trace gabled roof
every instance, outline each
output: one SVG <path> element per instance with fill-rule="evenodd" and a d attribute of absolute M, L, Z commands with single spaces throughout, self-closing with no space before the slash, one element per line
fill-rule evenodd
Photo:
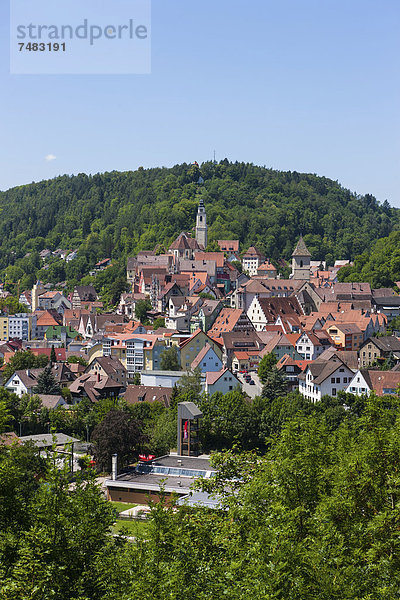
<path fill-rule="evenodd" d="M 65 400 L 63 399 L 62 395 L 58 394 L 39 394 L 39 397 L 42 403 L 43 407 L 50 409 L 54 409 L 55 408 L 60 404 L 66 404 Z"/>
<path fill-rule="evenodd" d="M 39 327 L 43 327 L 58 326 L 62 323 L 62 316 L 53 309 L 52 309 L 41 312 L 41 314 L 37 313 L 38 314 L 37 321 L 36 325 Z"/>
<path fill-rule="evenodd" d="M 109 376 L 104 376 L 94 373 L 87 373 L 76 379 L 69 387 L 71 393 L 79 395 L 85 392 L 88 397 L 91 401 L 96 402 L 100 399 L 103 391 L 108 389 L 120 391 L 123 387 L 123 385 L 110 378 Z"/>
<path fill-rule="evenodd" d="M 297 257 L 295 256 L 304 257 L 311 257 L 311 253 L 308 250 L 302 236 L 300 236 L 300 238 L 292 255 L 292 257 Z"/>
<path fill-rule="evenodd" d="M 332 346 L 322 352 L 318 358 L 318 360 L 329 360 L 333 357 L 339 358 L 347 367 L 353 371 L 356 371 L 358 368 L 358 355 L 357 351 L 348 351 L 338 350 Z"/>
<path fill-rule="evenodd" d="M 384 336 L 382 337 L 372 338 L 368 338 L 364 343 L 362 347 L 369 343 L 375 344 L 381 351 L 386 352 L 400 352 L 400 339 L 394 336 Z"/>
<path fill-rule="evenodd" d="M 118 371 L 122 372 L 126 372 L 125 368 L 122 364 L 119 359 L 112 358 L 107 356 L 102 356 L 94 359 L 85 371 L 90 372 L 94 364 L 98 363 L 107 375 L 111 377 L 117 373 Z"/>
<path fill-rule="evenodd" d="M 31 348 L 30 350 L 35 356 L 44 355 L 45 355 L 50 359 L 52 349 L 50 348 Z M 65 362 L 66 360 L 66 352 L 65 348 L 54 348 L 54 349 L 56 356 L 57 361 L 61 362 Z"/>
<path fill-rule="evenodd" d="M 228 368 L 224 367 L 221 371 L 213 372 L 207 372 L 206 375 L 206 381 L 207 385 L 212 385 L 216 383 L 222 376 L 228 372 L 231 375 L 238 381 L 236 378 Z"/>
<path fill-rule="evenodd" d="M 256 258 L 263 259 L 263 255 L 261 253 L 255 246 L 250 246 L 243 256 L 243 260 L 245 258 Z"/>
<path fill-rule="evenodd" d="M 235 327 L 239 321 L 242 317 L 247 320 L 249 325 L 249 329 L 252 329 L 253 327 L 250 321 L 245 313 L 241 309 L 227 308 L 223 308 L 216 319 L 210 331 L 214 334 L 216 333 L 233 331 Z"/>
<path fill-rule="evenodd" d="M 295 315 L 302 316 L 304 313 L 296 297 L 273 297 L 271 298 L 259 298 L 258 301 L 268 323 L 275 323 L 278 317 L 282 315 Z"/>
<path fill-rule="evenodd" d="M 123 397 L 128 404 L 135 404 L 141 402 L 147 402 L 151 403 L 156 402 L 162 402 L 167 409 L 170 404 L 170 400 L 172 392 L 172 388 L 157 386 L 131 385 L 129 384 Z"/>
<path fill-rule="evenodd" d="M 361 334 L 362 332 L 360 328 L 357 324 L 353 323 L 344 323 L 332 322 L 327 329 L 331 329 L 329 328 L 334 327 L 337 329 L 341 332 L 348 335 L 353 334 Z"/>
<path fill-rule="evenodd" d="M 220 306 L 221 302 L 218 300 L 205 299 L 203 304 L 199 307 L 198 314 L 201 310 L 205 316 L 209 316 L 213 314 L 216 309 Z"/>
<path fill-rule="evenodd" d="M 223 252 L 196 252 L 195 255 L 195 260 L 212 261 L 216 263 L 217 268 L 223 268 L 225 260 L 225 257 Z"/>
<path fill-rule="evenodd" d="M 198 335 L 202 334 L 212 342 L 214 342 L 217 340 L 212 339 L 209 335 L 199 328 L 198 329 L 194 331 L 192 335 L 179 344 L 179 346 L 181 349 L 185 347 L 195 339 Z"/>
<path fill-rule="evenodd" d="M 202 348 L 197 356 L 193 361 L 191 365 L 191 369 L 194 370 L 198 367 L 203 359 L 208 353 L 209 351 L 213 352 L 214 355 L 216 353 L 215 352 L 210 345 L 210 344 L 206 343 L 204 347 Z"/>
<path fill-rule="evenodd" d="M 293 366 L 298 367 L 300 371 L 304 371 L 307 367 L 307 366 L 313 362 L 314 361 L 308 360 L 296 360 L 291 357 L 287 354 L 285 354 L 278 362 L 275 367 L 279 370 L 283 368 L 285 366 Z"/>
<path fill-rule="evenodd" d="M 235 332 L 226 332 L 216 333 L 212 336 L 212 341 L 224 347 L 229 351 L 244 350 L 251 350 L 254 348 L 262 348 L 262 343 L 256 331 L 237 331 Z"/>
<path fill-rule="evenodd" d="M 173 241 L 169 248 L 171 250 L 200 249 L 200 246 L 194 238 L 190 238 L 185 232 L 181 232 L 177 238 Z"/>
<path fill-rule="evenodd" d="M 239 250 L 239 240 L 218 240 L 217 242 L 221 250 L 227 251 L 238 252 Z"/>
<path fill-rule="evenodd" d="M 400 385 L 400 372 L 398 371 L 363 370 L 360 371 L 365 380 L 370 388 L 373 389 L 378 396 L 382 396 L 386 394 L 384 390 L 396 390 Z"/>
<path fill-rule="evenodd" d="M 276 269 L 274 265 L 268 261 L 263 262 L 258 268 L 258 271 L 264 271 L 268 272 L 271 271 L 275 271 L 276 273 Z"/>
<path fill-rule="evenodd" d="M 330 360 L 326 361 L 319 359 L 312 362 L 308 367 L 308 368 L 313 376 L 313 382 L 315 385 L 319 385 L 332 375 L 338 369 L 344 367 L 350 370 L 345 363 L 338 358 L 333 358 Z M 301 378 L 305 378 L 305 372 L 298 376 Z"/>

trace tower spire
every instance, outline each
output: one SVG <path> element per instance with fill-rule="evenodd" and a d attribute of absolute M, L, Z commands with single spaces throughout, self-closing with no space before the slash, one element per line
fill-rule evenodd
<path fill-rule="evenodd" d="M 208 244 L 208 229 L 206 217 L 206 213 L 204 205 L 203 197 L 200 197 L 196 221 L 196 240 L 201 247 L 202 245 L 205 250 Z"/>

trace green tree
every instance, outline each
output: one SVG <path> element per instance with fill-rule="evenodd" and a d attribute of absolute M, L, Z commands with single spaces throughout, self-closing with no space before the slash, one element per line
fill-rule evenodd
<path fill-rule="evenodd" d="M 209 398 L 204 398 L 200 404 L 200 408 L 203 414 L 201 432 L 202 444 L 204 449 L 209 450 L 219 450 L 225 448 L 230 449 L 236 445 L 241 449 L 246 449 L 250 447 L 254 447 L 257 443 L 258 437 L 253 428 L 253 421 L 251 417 L 251 412 L 250 403 L 247 397 L 240 391 L 233 391 L 224 395 L 218 391 Z"/>
<path fill-rule="evenodd" d="M 12 449 L 1 456 L 0 471 L 8 476 L 7 487 L 0 479 L 0 494 L 6 501 L 1 512 L 2 524 L 0 536 L 1 576 L 2 584 L 1 597 L 22 600 L 51 597 L 66 600 L 81 598 L 101 599 L 105 596 L 98 574 L 102 557 L 115 552 L 115 544 L 110 535 L 110 528 L 115 518 L 111 507 L 105 500 L 90 470 L 78 475 L 71 494 L 67 467 L 60 469 L 56 459 L 38 459 L 37 452 L 28 452 L 24 445 L 21 449 Z M 45 473 L 46 478 L 45 485 L 40 476 Z"/>
<path fill-rule="evenodd" d="M 188 401 L 199 402 L 202 391 L 202 375 L 200 369 L 196 368 L 194 371 L 190 371 L 181 376 L 176 386 L 179 393 L 179 401 Z"/>
<path fill-rule="evenodd" d="M 47 365 L 39 375 L 37 379 L 37 383 L 33 390 L 35 394 L 60 394 L 61 392 L 59 385 L 57 384 L 50 365 Z"/>
<path fill-rule="evenodd" d="M 63 398 L 68 404 L 72 404 L 72 394 L 69 388 L 67 387 L 63 387 L 62 389 L 61 387 L 61 392 L 60 392 Z"/>
<path fill-rule="evenodd" d="M 147 322 L 147 314 L 152 308 L 152 306 L 149 300 L 139 300 L 136 302 L 135 309 L 135 316 L 137 320 L 144 324 Z"/>
<path fill-rule="evenodd" d="M 177 347 L 174 345 L 169 348 L 165 350 L 161 353 L 160 362 L 160 369 L 167 371 L 181 371 L 181 365 L 178 351 Z"/>
<path fill-rule="evenodd" d="M 55 349 L 53 344 L 51 347 L 50 359 L 50 363 L 52 363 L 53 364 L 57 362 L 57 359 Z"/>
<path fill-rule="evenodd" d="M 34 368 L 41 368 L 46 366 L 48 362 L 48 357 L 44 355 L 35 356 L 31 351 L 17 351 L 11 358 L 6 365 L 3 371 L 3 381 L 4 383 L 10 379 L 15 372 L 19 370 L 24 370 Z"/>
<path fill-rule="evenodd" d="M 278 362 L 276 356 L 273 352 L 271 352 L 265 355 L 264 355 L 259 364 L 258 369 L 258 374 L 260 379 L 262 383 L 265 383 L 270 373 Z"/>
<path fill-rule="evenodd" d="M 147 430 L 149 439 L 148 446 L 151 453 L 157 456 L 161 456 L 169 453 L 171 449 L 176 448 L 177 444 L 177 415 L 176 411 L 170 410 L 163 410 L 151 423 Z"/>
<path fill-rule="evenodd" d="M 91 438 L 94 448 L 94 454 L 97 465 L 100 470 L 111 470 L 111 458 L 114 453 L 118 453 L 118 463 L 120 467 L 125 466 L 136 459 L 140 451 L 147 442 L 142 430 L 141 424 L 128 412 L 120 410 L 109 410 L 102 421 L 94 428 Z"/>
<path fill-rule="evenodd" d="M 157 329 L 165 327 L 165 319 L 160 317 L 160 318 L 155 319 L 153 323 L 153 330 L 157 330 Z"/>
<path fill-rule="evenodd" d="M 73 355 L 68 357 L 67 362 L 70 364 L 79 364 L 86 367 L 88 366 L 88 362 L 82 357 Z"/>
<path fill-rule="evenodd" d="M 265 375 L 264 382 L 262 393 L 262 397 L 272 400 L 280 396 L 284 396 L 287 392 L 287 381 L 285 377 L 274 367 Z"/>
<path fill-rule="evenodd" d="M 12 415 L 11 415 L 9 407 L 5 399 L 0 399 L 0 434 L 8 430 L 9 426 L 12 421 Z"/>

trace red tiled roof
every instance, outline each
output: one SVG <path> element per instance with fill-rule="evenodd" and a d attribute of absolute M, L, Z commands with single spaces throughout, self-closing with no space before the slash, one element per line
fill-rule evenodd
<path fill-rule="evenodd" d="M 243 313 L 242 309 L 224 308 L 220 313 L 214 323 L 210 332 L 216 333 L 217 332 L 223 332 L 232 331 L 241 317 Z"/>
<path fill-rule="evenodd" d="M 217 242 L 221 250 L 227 251 L 238 252 L 239 250 L 239 240 L 218 240 Z"/>
<path fill-rule="evenodd" d="M 215 261 L 217 268 L 222 268 L 224 265 L 225 257 L 223 252 L 196 252 L 195 255 L 195 260 Z"/>

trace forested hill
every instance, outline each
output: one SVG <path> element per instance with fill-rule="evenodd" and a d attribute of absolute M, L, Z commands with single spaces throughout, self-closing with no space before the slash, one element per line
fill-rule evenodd
<path fill-rule="evenodd" d="M 226 160 L 218 164 L 206 163 L 200 167 L 184 164 L 169 168 L 140 169 L 134 172 L 113 172 L 94 175 L 61 176 L 55 179 L 14 188 L 0 194 L 0 271 L 13 264 L 21 267 L 25 274 L 28 270 L 20 260 L 27 254 L 47 248 L 80 249 L 80 268 L 83 275 L 99 259 L 110 256 L 123 259 L 141 249 L 152 249 L 158 244 L 167 246 L 182 230 L 189 230 L 194 226 L 199 194 L 203 194 L 209 225 L 209 239 L 240 239 L 242 250 L 255 243 L 270 258 L 289 257 L 301 231 L 314 258 L 333 260 L 353 257 L 368 250 L 377 239 L 388 235 L 399 226 L 399 211 L 390 207 L 387 202 L 380 205 L 372 195 L 357 196 L 330 179 L 310 174 L 277 171 L 244 163 L 230 163 Z M 200 174 L 204 179 L 204 185 L 197 184 Z"/>

